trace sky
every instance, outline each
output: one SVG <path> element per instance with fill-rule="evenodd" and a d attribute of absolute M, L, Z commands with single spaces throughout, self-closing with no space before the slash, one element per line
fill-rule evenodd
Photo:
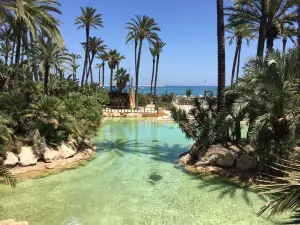
<path fill-rule="evenodd" d="M 58 0 L 61 4 L 60 8 L 63 14 L 57 17 L 61 20 L 61 30 L 66 46 L 71 53 L 76 53 L 84 57 L 84 51 L 80 43 L 85 41 L 85 31 L 77 28 L 74 24 L 76 17 L 81 15 L 81 7 L 87 6 L 96 8 L 98 13 L 102 15 L 104 28 L 91 31 L 91 36 L 96 36 L 103 39 L 109 49 L 115 49 L 127 58 L 122 61 L 120 66 L 131 71 L 131 76 L 134 77 L 134 47 L 133 43 L 126 44 L 126 36 L 128 31 L 125 28 L 127 23 L 137 15 L 146 15 L 155 19 L 161 28 L 160 36 L 166 45 L 160 57 L 158 84 L 163 85 L 189 85 L 198 86 L 205 85 L 205 79 L 208 85 L 217 85 L 217 30 L 216 1 L 210 0 L 150 0 L 152 1 L 140 0 Z M 152 57 L 149 51 L 149 45 L 144 41 L 141 60 L 139 84 L 150 84 L 152 71 Z M 235 44 L 230 46 L 226 40 L 226 84 L 230 83 L 233 58 L 234 58 Z M 257 40 L 253 40 L 249 46 L 244 42 L 241 54 L 241 67 L 248 58 L 256 55 Z M 108 66 L 105 69 L 105 84 L 109 83 L 110 72 Z M 93 69 L 94 80 L 98 82 L 98 70 Z M 282 49 L 281 40 L 275 41 L 275 47 Z M 225 6 L 230 6 L 230 0 L 224 0 Z M 77 74 L 80 77 L 82 73 L 82 67 L 80 67 Z M 83 66 L 83 58 L 77 63 Z"/>

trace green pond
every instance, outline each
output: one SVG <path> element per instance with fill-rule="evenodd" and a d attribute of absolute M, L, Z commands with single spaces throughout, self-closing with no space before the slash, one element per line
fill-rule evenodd
<path fill-rule="evenodd" d="M 43 178 L 21 182 L 16 189 L 5 186 L 0 186 L 0 219 L 26 220 L 31 225 L 90 225 L 107 224 L 111 225 L 126 224 L 130 225 L 137 224 L 153 224 L 157 225 L 164 224 L 182 225 L 187 224 L 218 225 L 252 224 L 254 225 L 275 224 L 266 218 L 256 216 L 255 212 L 264 204 L 265 200 L 260 196 L 247 190 L 220 180 L 205 181 L 200 177 L 189 174 L 177 163 L 178 155 L 191 147 L 192 142 L 186 139 L 175 123 L 147 120 L 132 120 L 120 119 L 118 120 L 105 120 L 103 126 L 94 140 L 100 148 L 95 159 L 84 166 Z"/>

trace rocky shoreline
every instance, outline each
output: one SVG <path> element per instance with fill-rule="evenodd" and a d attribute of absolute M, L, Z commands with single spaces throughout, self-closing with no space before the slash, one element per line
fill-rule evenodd
<path fill-rule="evenodd" d="M 264 164 L 254 152 L 255 152 L 253 147 L 249 145 L 244 146 L 236 145 L 229 143 L 213 145 L 209 147 L 204 149 L 200 149 L 195 143 L 190 151 L 180 156 L 179 160 L 181 164 L 185 165 L 187 169 L 194 173 L 207 174 L 212 174 L 217 175 L 223 177 L 231 178 L 250 179 L 255 178 L 262 169 Z"/>
<path fill-rule="evenodd" d="M 91 146 L 88 148 L 80 149 L 77 141 L 73 139 L 66 143 L 63 142 L 58 146 L 55 149 L 48 146 L 42 147 L 44 148 L 38 150 L 31 146 L 24 146 L 20 147 L 19 154 L 12 152 L 7 152 L 6 157 L 3 161 L 5 166 L 9 167 L 12 174 L 19 178 L 33 178 L 50 174 L 55 173 L 62 170 L 76 167 L 86 161 L 91 159 L 95 156 L 96 146 L 92 146 L 88 140 L 86 146 Z"/>

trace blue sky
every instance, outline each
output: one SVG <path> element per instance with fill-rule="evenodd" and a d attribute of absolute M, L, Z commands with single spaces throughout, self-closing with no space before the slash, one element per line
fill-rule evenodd
<path fill-rule="evenodd" d="M 112 49 L 117 49 L 121 54 L 125 55 L 126 59 L 122 61 L 121 66 L 127 69 L 131 68 L 131 75 L 134 76 L 134 46 L 130 43 L 125 45 L 127 31 L 125 28 L 128 21 L 136 15 L 145 15 L 155 18 L 162 30 L 160 34 L 162 40 L 167 43 L 161 56 L 160 63 L 158 83 L 166 85 L 204 85 L 204 80 L 207 80 L 208 85 L 217 85 L 217 54 L 216 1 L 208 0 L 150 0 L 152 1 L 131 0 L 60 0 L 63 15 L 59 17 L 62 23 L 61 27 L 61 31 L 64 37 L 65 43 L 70 52 L 79 54 L 84 57 L 84 51 L 80 43 L 85 41 L 85 30 L 78 30 L 74 24 L 75 18 L 81 14 L 80 6 L 88 6 L 96 8 L 99 13 L 103 14 L 104 27 L 97 30 L 92 30 L 92 36 L 96 36 L 102 38 L 107 46 Z M 143 48 L 140 71 L 140 84 L 150 84 L 152 68 L 152 58 L 149 52 L 149 47 L 146 43 Z M 227 41 L 226 48 L 226 84 L 230 82 L 232 62 L 234 56 L 235 46 L 229 46 Z M 257 40 L 253 40 L 248 47 L 244 42 L 241 56 L 242 64 L 250 57 L 256 54 Z M 105 83 L 109 83 L 109 70 L 106 66 Z M 281 41 L 277 40 L 274 45 L 281 49 Z M 97 70 L 94 70 L 94 76 L 97 81 Z M 78 75 L 81 76 L 82 68 L 79 68 Z M 230 5 L 229 0 L 225 0 L 225 5 Z M 82 65 L 84 60 L 79 60 L 78 63 Z"/>

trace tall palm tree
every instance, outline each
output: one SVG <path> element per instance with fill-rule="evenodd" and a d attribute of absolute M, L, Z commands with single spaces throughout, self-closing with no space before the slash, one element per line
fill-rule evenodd
<path fill-rule="evenodd" d="M 85 57 L 82 75 L 81 86 L 83 86 L 85 79 L 85 74 L 88 62 L 89 56 L 89 49 L 90 29 L 92 28 L 97 29 L 97 27 L 103 27 L 103 25 L 102 14 L 97 14 L 95 8 L 88 7 L 82 8 L 84 7 L 81 7 L 82 15 L 76 18 L 75 26 L 76 25 L 78 25 L 77 29 L 79 29 L 84 28 L 85 30 L 86 36 Z"/>
<path fill-rule="evenodd" d="M 70 55 L 72 60 L 71 64 L 73 75 L 73 80 L 76 81 L 77 77 L 77 70 L 79 67 L 78 63 L 77 65 L 77 60 L 81 58 L 82 57 L 78 54 L 73 53 Z"/>
<path fill-rule="evenodd" d="M 159 41 L 153 44 L 155 49 L 156 57 L 156 71 L 154 85 L 154 96 L 156 96 L 157 85 L 158 73 L 158 69 L 160 58 L 160 54 L 163 50 L 162 51 L 163 47 L 167 44 L 161 41 Z"/>
<path fill-rule="evenodd" d="M 127 25 L 128 32 L 127 41 L 138 39 L 139 48 L 136 66 L 136 86 L 135 95 L 136 107 L 138 107 L 138 92 L 139 76 L 139 72 L 141 57 L 143 42 L 144 39 L 147 39 L 149 43 L 153 42 L 158 41 L 160 40 L 158 35 L 157 32 L 161 31 L 161 30 L 158 25 L 154 19 L 146 16 L 136 16 L 136 18 L 132 19 L 131 20 Z"/>
<path fill-rule="evenodd" d="M 113 74 L 113 72 L 117 65 L 118 61 L 117 62 L 119 53 L 118 54 L 117 50 L 110 50 L 107 55 L 107 59 L 110 70 L 111 68 L 110 81 L 110 91 L 112 91 Z"/>
<path fill-rule="evenodd" d="M 223 109 L 225 105 L 225 78 L 226 80 L 225 71 L 225 44 L 224 35 L 225 31 L 224 20 L 224 5 L 223 0 L 217 0 L 217 27 L 218 47 L 218 88 L 217 103 L 218 111 L 224 110 Z"/>
<path fill-rule="evenodd" d="M 268 6 L 268 1 L 266 0 L 260 0 L 261 6 L 261 13 L 259 29 L 258 45 L 257 48 L 257 56 L 261 58 L 263 57 L 265 41 L 267 26 L 267 18 L 268 10 L 267 12 Z"/>
<path fill-rule="evenodd" d="M 58 44 L 54 42 L 50 39 L 45 40 L 44 38 L 40 38 L 38 43 L 36 45 L 33 50 L 33 54 L 36 60 L 39 61 L 39 65 L 40 71 L 44 76 L 44 94 L 48 94 L 48 88 L 50 69 L 55 67 L 56 71 L 60 71 L 64 67 L 64 63 L 71 63 L 72 60 L 69 54 L 66 53 L 66 49 L 64 48 L 60 48 Z"/>
<path fill-rule="evenodd" d="M 97 63 L 95 68 L 99 69 L 98 70 L 98 75 L 99 87 L 100 89 L 101 84 L 100 86 L 101 82 L 101 73 L 102 63 L 98 64 Z"/>
<path fill-rule="evenodd" d="M 102 85 L 103 89 L 104 87 L 105 83 L 104 85 L 105 70 L 105 62 L 108 61 L 108 54 L 105 50 L 103 53 L 98 55 L 97 58 L 101 60 L 102 62 Z"/>
<path fill-rule="evenodd" d="M 152 70 L 151 85 L 150 94 L 152 97 L 153 89 L 153 84 L 155 72 L 155 67 L 157 52 L 156 54 L 156 49 L 154 47 L 150 47 L 149 49 L 152 56 L 152 64 L 153 62 L 152 66 Z"/>
<path fill-rule="evenodd" d="M 89 39 L 89 50 L 91 54 L 90 59 L 88 72 L 86 76 L 86 80 L 85 82 L 87 85 L 88 78 L 90 74 L 91 76 L 91 80 L 93 83 L 92 66 L 93 62 L 96 55 L 101 53 L 105 50 L 107 46 L 102 43 L 104 42 L 101 38 L 93 37 Z"/>
<path fill-rule="evenodd" d="M 137 51 L 139 40 L 139 38 L 135 31 L 131 31 L 133 32 L 129 32 L 127 36 L 126 45 L 129 41 L 134 40 L 134 48 L 135 64 L 135 71 L 136 73 L 137 57 Z"/>
<path fill-rule="evenodd" d="M 282 25 L 280 28 L 280 35 L 282 39 L 282 54 L 285 54 L 286 52 L 286 47 L 288 39 L 292 41 L 295 46 L 297 46 L 297 42 L 295 41 L 293 37 L 297 35 L 297 29 L 292 26 L 287 25 L 289 26 Z"/>
<path fill-rule="evenodd" d="M 246 40 L 249 45 L 250 40 L 255 37 L 255 35 L 250 27 L 246 25 L 243 25 L 231 26 L 231 24 L 227 24 L 225 28 L 226 30 L 230 35 L 228 37 L 230 46 L 235 40 L 236 42 L 236 47 L 234 59 L 233 63 L 231 81 L 231 85 L 233 85 L 235 76 L 236 66 L 237 66 L 236 80 L 238 80 L 239 74 L 240 60 L 240 56 L 242 48 L 242 43 L 243 39 L 247 39 Z M 238 66 L 237 64 L 238 61 Z"/>

